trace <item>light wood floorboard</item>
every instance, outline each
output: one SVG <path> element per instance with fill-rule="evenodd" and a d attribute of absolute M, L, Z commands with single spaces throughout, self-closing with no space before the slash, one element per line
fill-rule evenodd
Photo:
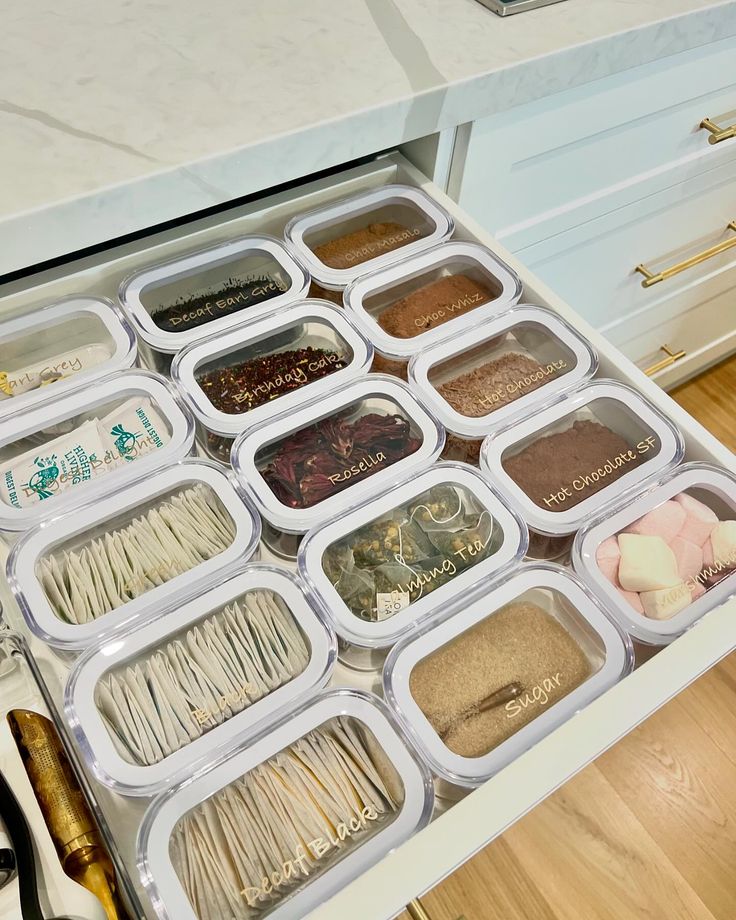
<path fill-rule="evenodd" d="M 714 668 L 421 900 L 432 920 L 535 920 L 732 920 L 736 917 L 736 653 Z M 736 361 L 734 357 L 674 391 L 674 398 L 731 449 L 736 449 Z"/>

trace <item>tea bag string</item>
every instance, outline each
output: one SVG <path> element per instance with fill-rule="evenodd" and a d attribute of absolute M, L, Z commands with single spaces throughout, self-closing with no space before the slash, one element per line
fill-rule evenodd
<path fill-rule="evenodd" d="M 426 511 L 433 523 L 442 525 L 451 523 L 453 519 L 465 512 L 461 503 L 460 502 L 458 509 L 449 517 L 445 519 L 439 519 L 435 518 L 429 506 L 422 504 L 415 507 L 410 516 L 407 523 L 412 523 L 417 512 L 421 510 Z"/>

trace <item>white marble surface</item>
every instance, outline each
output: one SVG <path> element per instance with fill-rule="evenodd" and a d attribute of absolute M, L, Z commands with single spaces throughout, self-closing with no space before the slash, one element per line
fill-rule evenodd
<path fill-rule="evenodd" d="M 3 8 L 0 56 L 0 275 L 286 181 L 627 68 L 736 33 L 736 0 L 573 0 L 501 20 L 474 0 L 136 0 L 75 0 L 67 5 L 46 0 L 29 0 Z"/>

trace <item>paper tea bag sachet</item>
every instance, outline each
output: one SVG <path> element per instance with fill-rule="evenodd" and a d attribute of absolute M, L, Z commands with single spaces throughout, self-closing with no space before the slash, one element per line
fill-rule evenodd
<path fill-rule="evenodd" d="M 171 438 L 167 425 L 148 397 L 137 396 L 128 400 L 98 421 L 99 434 L 106 449 L 105 462 L 114 465 L 132 461 L 145 454 L 164 447 Z"/>
<path fill-rule="evenodd" d="M 4 369 L 0 370 L 0 400 L 13 398 L 36 389 L 52 384 L 94 367 L 111 358 L 111 350 L 103 345 L 96 343 L 65 351 L 43 360 L 34 362 L 26 366 L 10 371 Z M 0 355 L 0 365 L 3 360 Z"/>
<path fill-rule="evenodd" d="M 86 482 L 107 469 L 101 459 L 106 451 L 95 421 L 87 421 L 70 433 L 37 446 L 0 466 L 0 498 L 7 504 L 17 508 L 23 508 L 51 498 L 61 492 Z"/>

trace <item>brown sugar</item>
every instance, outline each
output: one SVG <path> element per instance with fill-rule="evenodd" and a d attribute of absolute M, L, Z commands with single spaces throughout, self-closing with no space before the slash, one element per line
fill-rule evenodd
<path fill-rule="evenodd" d="M 453 753 L 467 757 L 479 757 L 485 755 L 582 684 L 594 671 L 582 649 L 558 620 L 534 603 L 518 601 L 505 606 L 415 665 L 410 678 L 410 692 L 432 726 Z M 519 685 L 520 696 L 482 712 L 477 709 L 485 700 L 513 684 Z"/>
<path fill-rule="evenodd" d="M 504 470 L 535 504 L 546 510 L 561 511 L 573 507 L 617 480 L 647 459 L 647 453 L 638 454 L 635 447 L 621 436 L 600 423 L 589 420 L 577 420 L 569 429 L 553 434 L 540 437 L 516 454 L 502 460 Z"/>
<path fill-rule="evenodd" d="M 317 246 L 313 250 L 315 256 L 325 265 L 334 269 L 344 270 L 400 248 L 426 235 L 419 228 L 410 228 L 395 222 L 371 223 L 364 228 L 336 238 Z"/>
<path fill-rule="evenodd" d="M 461 415 L 473 418 L 482 417 L 512 402 L 544 385 L 556 372 L 544 367 L 528 355 L 511 351 L 447 382 L 436 388 L 439 395 Z"/>
<path fill-rule="evenodd" d="M 378 323 L 386 332 L 395 337 L 405 339 L 411 338 L 436 327 L 456 317 L 461 316 L 494 299 L 495 295 L 489 287 L 463 274 L 458 274 L 441 278 L 422 287 L 394 303 L 382 312 L 378 319 Z"/>

